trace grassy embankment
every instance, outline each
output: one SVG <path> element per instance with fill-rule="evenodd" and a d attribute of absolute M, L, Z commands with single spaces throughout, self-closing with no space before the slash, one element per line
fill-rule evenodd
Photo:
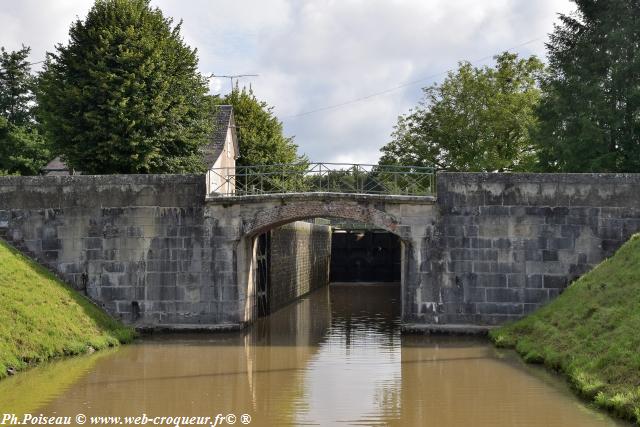
<path fill-rule="evenodd" d="M 612 257 L 604 261 L 594 269 L 569 286 L 564 293 L 555 300 L 524 319 L 492 331 L 490 336 L 498 346 L 513 348 L 528 362 L 539 363 L 566 374 L 578 393 L 619 416 L 640 423 L 640 235 L 635 235 Z"/>
<path fill-rule="evenodd" d="M 65 285 L 44 268 L 28 259 L 0 240 L 0 378 L 7 376 L 9 370 L 17 371 L 46 360 L 61 356 L 85 353 L 91 349 L 97 350 L 131 341 L 134 337 L 134 331 L 113 319 L 85 298 Z"/>

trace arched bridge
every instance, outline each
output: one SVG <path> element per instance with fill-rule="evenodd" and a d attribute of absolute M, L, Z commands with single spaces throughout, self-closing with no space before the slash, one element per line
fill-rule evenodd
<path fill-rule="evenodd" d="M 420 287 L 423 276 L 419 274 L 422 254 L 426 253 L 425 243 L 430 239 L 438 220 L 434 197 L 424 196 L 391 196 L 336 193 L 276 194 L 255 196 L 241 196 L 229 198 L 211 198 L 207 200 L 205 216 L 211 218 L 214 223 L 214 235 L 220 236 L 219 242 L 227 247 L 215 253 L 225 257 L 230 270 L 235 263 L 235 272 L 232 276 L 237 278 L 240 303 L 246 309 L 243 313 L 244 321 L 251 321 L 254 314 L 255 274 L 255 236 L 279 226 L 295 221 L 316 218 L 336 218 L 352 220 L 386 230 L 398 236 L 402 243 L 402 268 L 401 273 L 403 310 L 406 305 L 415 305 L 416 290 Z"/>
<path fill-rule="evenodd" d="M 236 259 L 239 296 L 244 302 L 244 319 L 248 322 L 255 312 L 255 239 L 257 235 L 290 222 L 315 218 L 335 218 L 351 220 L 371 225 L 397 235 L 402 243 L 402 260 L 401 275 L 403 314 L 405 305 L 414 305 L 415 290 L 420 287 L 420 254 L 424 252 L 421 246 L 436 224 L 435 197 L 435 170 L 430 167 L 394 165 L 372 165 L 329 163 L 300 163 L 290 164 L 251 166 L 213 169 L 207 174 L 208 195 L 207 200 L 207 214 L 214 218 L 226 218 L 228 222 L 217 224 L 222 229 L 229 230 L 228 241 L 234 242 L 227 252 L 231 260 Z"/>

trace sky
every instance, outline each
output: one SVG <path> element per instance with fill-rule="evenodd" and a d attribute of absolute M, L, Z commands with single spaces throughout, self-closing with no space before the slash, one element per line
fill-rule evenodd
<path fill-rule="evenodd" d="M 241 85 L 251 85 L 257 97 L 272 106 L 274 112 L 283 123 L 286 136 L 292 136 L 300 151 L 314 161 L 356 163 L 377 163 L 382 145 L 387 143 L 399 115 L 406 113 L 421 100 L 421 88 L 443 80 L 448 70 L 455 69 L 459 60 L 467 60 L 478 66 L 490 65 L 492 56 L 506 50 L 526 56 L 534 54 L 544 59 L 546 42 L 559 13 L 570 13 L 576 6 L 567 0 L 195 0 L 154 0 L 150 2 L 176 21 L 183 20 L 182 33 L 187 44 L 198 49 L 201 73 L 208 75 L 259 74 L 239 80 Z M 24 44 L 32 47 L 31 61 L 38 62 L 59 43 L 67 44 L 69 26 L 74 19 L 84 19 L 93 2 L 89 0 L 0 0 L 0 45 L 11 50 Z M 211 93 L 227 93 L 230 89 L 229 79 L 211 78 L 210 84 Z"/>

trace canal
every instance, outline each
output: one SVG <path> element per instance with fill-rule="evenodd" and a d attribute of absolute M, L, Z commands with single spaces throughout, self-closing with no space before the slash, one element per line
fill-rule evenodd
<path fill-rule="evenodd" d="M 572 395 L 562 380 L 539 368 L 524 365 L 513 352 L 494 349 L 486 339 L 466 337 L 401 335 L 399 320 L 399 286 L 386 284 L 337 284 L 322 289 L 258 321 L 246 331 L 214 334 L 172 334 L 147 336 L 129 346 L 51 363 L 0 382 L 0 413 L 71 416 L 73 425 L 76 416 L 197 416 L 236 415 L 236 425 L 242 425 L 241 414 L 250 414 L 252 426 L 317 425 L 469 426 L 602 426 L 623 425 L 592 409 Z"/>

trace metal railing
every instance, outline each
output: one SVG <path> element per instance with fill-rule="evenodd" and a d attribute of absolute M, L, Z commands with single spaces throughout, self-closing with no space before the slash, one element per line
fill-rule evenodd
<path fill-rule="evenodd" d="M 207 171 L 207 187 L 209 196 L 237 196 L 271 194 L 330 192 L 364 194 L 424 196 L 435 195 L 435 169 L 430 167 L 414 166 L 354 164 L 334 163 L 300 163 L 296 164 L 282 164 L 215 168 Z"/>

